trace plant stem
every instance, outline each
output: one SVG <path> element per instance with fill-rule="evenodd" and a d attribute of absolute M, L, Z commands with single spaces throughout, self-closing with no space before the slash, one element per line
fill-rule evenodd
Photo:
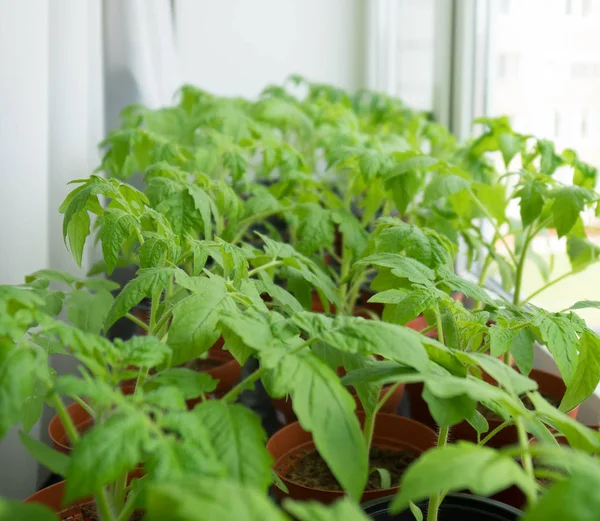
<path fill-rule="evenodd" d="M 522 247 L 521 255 L 518 262 L 516 267 L 515 282 L 515 287 L 513 297 L 513 305 L 519 305 L 520 301 L 520 296 L 522 284 L 523 274 L 527 253 L 532 236 L 528 233 Z"/>
<path fill-rule="evenodd" d="M 531 455 L 529 451 L 529 445 L 525 428 L 520 417 L 514 417 L 515 425 L 517 429 L 519 442 L 522 454 L 522 460 L 525 472 L 534 480 L 534 475 L 532 459 Z"/>
<path fill-rule="evenodd" d="M 153 292 L 152 297 L 151 303 L 150 318 L 149 331 L 153 330 L 156 324 L 156 317 L 162 291 L 161 289 L 158 289 Z"/>
<path fill-rule="evenodd" d="M 507 427 L 512 423 L 508 421 L 505 421 L 493 430 L 482 440 L 477 444 L 481 445 L 484 445 L 492 438 L 502 430 Z"/>
<path fill-rule="evenodd" d="M 444 337 L 442 320 L 441 315 L 438 304 L 436 304 L 435 313 L 436 317 L 437 329 L 438 339 L 440 343 L 444 344 Z"/>
<path fill-rule="evenodd" d="M 95 417 L 95 413 L 93 409 L 82 399 L 79 397 L 75 395 L 70 395 L 71 398 L 76 402 L 93 418 Z"/>
<path fill-rule="evenodd" d="M 113 504 L 117 510 L 121 510 L 124 506 L 126 497 L 127 481 L 127 473 L 125 473 L 117 479 L 114 484 L 113 495 Z"/>
<path fill-rule="evenodd" d="M 543 285 L 542 287 L 535 291 L 522 301 L 519 305 L 523 305 L 531 301 L 535 297 L 550 287 L 572 275 L 582 270 L 581 268 L 576 271 L 572 270 Z"/>
<path fill-rule="evenodd" d="M 167 312 L 165 312 L 161 317 L 151 332 L 151 334 L 156 335 L 158 335 L 167 321 L 171 318 L 171 313 Z"/>
<path fill-rule="evenodd" d="M 64 404 L 58 394 L 54 394 L 52 400 L 57 410 L 57 413 L 63 425 L 71 443 L 72 446 L 79 438 L 79 434 Z"/>
<path fill-rule="evenodd" d="M 135 508 L 135 502 L 138 495 L 134 492 L 130 492 L 128 496 L 124 506 L 117 518 L 117 521 L 128 521 L 132 514 Z"/>
<path fill-rule="evenodd" d="M 263 365 L 246 378 L 240 382 L 220 399 L 225 402 L 233 402 L 247 386 L 255 382 L 263 375 L 266 369 Z M 306 347 L 317 341 L 320 337 L 315 337 L 295 347 L 288 352 L 287 355 L 292 355 L 297 353 Z"/>
<path fill-rule="evenodd" d="M 506 248 L 509 255 L 515 266 L 517 265 L 517 260 L 515 256 L 509 246 L 504 237 L 501 233 L 492 215 L 481 201 L 475 194 L 472 189 L 468 189 L 469 192 L 476 204 L 481 210 L 494 228 L 495 232 L 498 237 L 502 242 Z"/>
<path fill-rule="evenodd" d="M 427 521 L 438 521 L 438 515 L 439 507 L 443 498 L 445 495 L 445 493 L 437 493 L 430 496 L 429 501 L 429 505 L 427 517 Z M 437 446 L 442 447 L 446 446 L 448 439 L 449 431 L 449 427 L 442 427 L 439 434 Z"/>
<path fill-rule="evenodd" d="M 242 220 L 238 224 L 238 232 L 232 241 L 233 245 L 234 244 L 240 241 L 243 237 L 247 230 L 249 226 L 256 222 L 276 214 L 284 214 L 284 213 L 294 209 L 297 205 L 296 204 L 292 204 L 284 208 L 280 208 L 275 210 L 271 210 L 256 214 L 252 216 Z"/>
<path fill-rule="evenodd" d="M 401 384 L 401 382 L 398 382 L 393 385 L 389 389 L 382 398 L 377 404 L 372 414 L 365 414 L 365 422 L 363 430 L 363 435 L 366 442 L 367 448 L 369 452 L 370 450 L 374 430 L 375 420 L 378 413 L 388 400 Z"/>
<path fill-rule="evenodd" d="M 105 488 L 103 486 L 101 490 L 95 497 L 95 502 L 100 515 L 101 521 L 113 521 L 115 520 L 112 509 L 109 503 Z"/>
<path fill-rule="evenodd" d="M 147 332 L 151 331 L 149 325 L 144 322 L 140 319 L 131 313 L 126 313 L 125 316 L 127 318 L 134 323 L 143 329 Z"/>
<path fill-rule="evenodd" d="M 263 271 L 272 267 L 277 266 L 283 264 L 283 261 L 273 260 L 252 270 L 248 271 L 248 276 L 249 278 L 253 276 L 257 273 L 261 271 Z"/>

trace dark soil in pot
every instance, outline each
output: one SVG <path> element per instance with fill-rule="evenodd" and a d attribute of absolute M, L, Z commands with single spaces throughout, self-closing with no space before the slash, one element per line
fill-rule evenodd
<path fill-rule="evenodd" d="M 287 478 L 304 486 L 314 488 L 337 491 L 343 490 L 324 461 L 316 450 L 311 450 L 304 453 L 297 453 L 298 461 L 289 471 Z M 408 466 L 418 457 L 419 453 L 411 449 L 403 450 L 393 450 L 377 447 L 371 447 L 369 468 L 377 468 L 386 469 L 390 474 L 392 486 L 398 486 L 402 475 Z M 378 472 L 371 472 L 366 488 L 367 491 L 382 489 L 380 476 Z"/>
<path fill-rule="evenodd" d="M 274 489 L 274 493 L 281 498 L 288 497 L 295 499 L 307 500 L 311 499 L 326 503 L 332 502 L 344 496 L 337 483 L 328 482 L 333 491 L 314 485 L 300 483 L 293 479 L 298 474 L 295 469 L 300 465 L 310 468 L 316 457 L 311 454 L 315 452 L 315 446 L 311 434 L 303 430 L 298 422 L 289 425 L 276 432 L 269 440 L 267 448 L 275 460 L 274 467 L 275 471 L 288 488 L 289 496 L 278 489 Z M 435 446 L 437 437 L 434 431 L 415 421 L 391 414 L 378 414 L 375 423 L 372 447 L 377 450 L 372 453 L 380 463 L 384 454 L 401 453 L 401 455 L 395 455 L 392 470 L 396 467 L 396 483 L 402 468 L 406 468 L 408 454 L 417 455 Z M 364 501 L 393 494 L 398 490 L 397 485 L 387 489 L 376 488 L 379 477 L 374 475 L 370 490 L 366 490 L 362 497 Z M 319 463 L 315 473 L 320 475 L 322 480 L 328 483 Z M 306 466 L 301 460 L 308 455 L 310 459 Z M 364 413 L 358 412 L 359 420 L 364 422 Z M 306 482 L 306 478 L 299 479 Z"/>
<path fill-rule="evenodd" d="M 439 521 L 517 521 L 523 513 L 512 507 L 490 499 L 466 494 L 448 494 L 439 509 Z M 414 521 L 415 519 L 409 509 L 395 516 L 387 512 L 393 497 L 388 497 L 371 501 L 362 506 L 369 518 L 375 521 Z M 418 504 L 426 519 L 427 502 Z"/>
<path fill-rule="evenodd" d="M 25 503 L 37 503 L 45 506 L 57 513 L 58 517 L 61 521 L 99 521 L 99 517 L 96 512 L 96 507 L 92 500 L 83 500 L 76 504 L 68 506 L 63 505 L 63 500 L 66 482 L 62 481 L 51 486 L 41 490 L 24 500 Z M 144 512 L 135 512 L 129 517 L 128 521 L 140 521 L 144 519 Z"/>

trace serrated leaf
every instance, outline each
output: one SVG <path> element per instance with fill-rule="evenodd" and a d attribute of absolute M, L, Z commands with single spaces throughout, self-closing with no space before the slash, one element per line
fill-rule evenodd
<path fill-rule="evenodd" d="M 520 136 L 509 132 L 499 132 L 496 136 L 498 147 L 501 152 L 506 169 L 508 166 L 513 157 L 521 151 L 522 140 Z"/>
<path fill-rule="evenodd" d="M 116 266 L 119 255 L 124 241 L 129 238 L 135 229 L 140 229 L 140 223 L 131 215 L 122 210 L 115 208 L 110 208 L 105 210 L 104 214 L 100 220 L 100 239 L 102 243 L 102 251 L 109 275 Z"/>
<path fill-rule="evenodd" d="M 139 270 L 136 277 L 123 287 L 121 291 L 117 296 L 111 309 L 108 314 L 105 324 L 105 330 L 108 330 L 118 319 L 122 317 L 131 310 L 145 298 L 150 298 L 154 292 L 158 291 L 167 287 L 170 277 L 175 275 L 179 272 L 178 268 L 159 267 L 161 268 L 151 268 Z"/>
<path fill-rule="evenodd" d="M 66 476 L 65 502 L 91 495 L 99 491 L 101 487 L 115 481 L 126 472 L 133 470 L 142 459 L 144 444 L 149 440 L 149 433 L 147 429 L 147 419 L 141 414 L 129 410 L 125 412 L 115 412 L 103 423 L 95 424 L 75 445 L 71 454 L 70 461 Z"/>
<path fill-rule="evenodd" d="M 479 286 L 464 279 L 463 279 L 445 267 L 441 267 L 436 270 L 439 277 L 451 290 L 460 292 L 469 297 L 481 302 L 492 304 L 492 300 L 484 290 Z"/>
<path fill-rule="evenodd" d="M 421 189 L 422 180 L 418 173 L 410 172 L 399 175 L 387 179 L 385 185 L 387 189 L 391 190 L 394 202 L 395 202 L 397 210 L 400 215 L 405 215 L 409 206 Z M 379 200 L 379 204 L 381 204 L 381 200 Z"/>
<path fill-rule="evenodd" d="M 478 199 L 482 202 L 489 212 L 495 219 L 498 225 L 502 224 L 507 220 L 506 213 L 507 206 L 506 189 L 503 184 L 497 184 L 491 185 L 478 183 L 473 185 L 473 191 Z"/>
<path fill-rule="evenodd" d="M 332 213 L 333 221 L 338 224 L 340 233 L 342 234 L 344 248 L 348 248 L 354 254 L 355 258 L 359 258 L 363 252 L 367 244 L 367 232 L 355 216 L 349 212 L 341 210 Z"/>
<path fill-rule="evenodd" d="M 515 196 L 520 198 L 520 212 L 523 228 L 527 227 L 537 219 L 541 215 L 544 204 L 544 196 L 546 192 L 545 185 L 537 180 L 527 179 Z"/>
<path fill-rule="evenodd" d="M 535 494 L 536 486 L 535 481 L 527 476 L 518 463 L 512 458 L 492 449 L 463 442 L 432 449 L 426 452 L 407 469 L 403 476 L 399 492 L 391 506 L 392 512 L 398 512 L 408 507 L 410 501 L 418 502 L 436 493 L 468 489 L 476 495 L 489 496 L 514 484 L 527 491 L 530 497 Z M 438 471 L 444 469 L 443 473 Z"/>
<path fill-rule="evenodd" d="M 22 431 L 20 431 L 19 435 L 21 442 L 31 456 L 35 458 L 40 463 L 56 474 L 63 476 L 65 475 L 69 462 L 69 457 L 66 455 L 31 437 Z"/>
<path fill-rule="evenodd" d="M 513 339 L 510 348 L 510 352 L 513 357 L 518 368 L 522 374 L 527 375 L 530 373 L 533 367 L 534 357 L 534 344 L 535 340 L 533 334 L 529 328 L 520 329 Z"/>
<path fill-rule="evenodd" d="M 229 405 L 221 401 L 209 400 L 198 405 L 194 408 L 193 412 L 208 429 L 215 452 L 218 458 L 224 465 L 227 470 L 227 476 L 243 484 L 261 489 L 265 492 L 271 483 L 271 466 L 274 461 L 265 447 L 267 436 L 257 415 L 245 406 L 237 404 Z"/>
<path fill-rule="evenodd" d="M 560 406 L 561 410 L 565 411 L 569 411 L 581 403 L 591 395 L 597 387 L 600 380 L 600 338 L 595 334 L 587 329 L 580 338 L 578 346 L 579 354 L 572 384 L 568 386 Z"/>
<path fill-rule="evenodd" d="M 105 322 L 106 317 L 113 305 L 115 299 L 108 291 L 102 290 L 93 295 L 87 291 L 81 290 L 73 290 L 68 297 L 68 319 L 76 326 L 86 332 L 94 334 L 99 334 Z"/>
<path fill-rule="evenodd" d="M 426 187 L 423 196 L 423 202 L 428 203 L 434 202 L 440 199 L 458 193 L 470 187 L 470 182 L 466 179 L 454 174 L 443 175 L 437 174 Z"/>
<path fill-rule="evenodd" d="M 412 282 L 426 285 L 431 283 L 434 278 L 434 272 L 429 268 L 415 259 L 401 255 L 390 253 L 379 253 L 362 259 L 355 263 L 356 266 L 366 266 L 371 264 L 376 266 L 385 267 L 392 269 L 392 274 L 401 278 L 406 278 Z"/>
<path fill-rule="evenodd" d="M 155 236 L 147 239 L 145 241 L 140 247 L 138 251 L 140 262 L 140 266 L 142 269 L 159 267 L 164 264 L 170 248 L 168 241 L 164 238 L 159 236 Z"/>
<path fill-rule="evenodd" d="M 186 400 L 194 399 L 203 394 L 212 393 L 216 388 L 218 382 L 206 373 L 199 372 L 186 368 L 178 367 L 176 368 L 170 368 L 159 372 L 155 375 L 151 376 L 144 384 L 144 389 L 149 390 L 160 388 L 162 386 L 175 386 L 183 395 Z"/>
<path fill-rule="evenodd" d="M 332 248 L 334 229 L 330 213 L 318 205 L 311 203 L 306 203 L 302 208 L 300 215 L 300 221 L 297 233 L 299 239 L 298 248 L 303 254 L 310 255 L 322 248 Z"/>
<path fill-rule="evenodd" d="M 82 263 L 83 250 L 85 245 L 86 238 L 90 233 L 90 228 L 91 220 L 87 211 L 85 209 L 74 213 L 67 223 L 66 234 L 68 236 L 69 246 L 74 259 L 78 266 L 81 267 Z"/>
<path fill-rule="evenodd" d="M 584 301 L 579 301 L 577 302 L 569 308 L 567 309 L 571 310 L 574 310 L 591 308 L 595 308 L 600 309 L 600 301 L 582 300 Z"/>
<path fill-rule="evenodd" d="M 429 358 L 422 343 L 423 336 L 409 328 L 383 322 L 363 319 L 359 317 L 347 317 L 343 316 L 329 317 L 322 314 L 303 312 L 295 315 L 291 318 L 297 326 L 304 330 L 312 337 L 318 337 L 324 342 L 344 352 L 368 354 L 379 354 L 389 359 L 426 372 L 430 366 Z"/>
<path fill-rule="evenodd" d="M 190 360 L 206 352 L 216 341 L 220 334 L 217 328 L 217 323 L 223 310 L 229 309 L 234 310 L 235 306 L 222 279 L 202 277 L 202 286 L 195 288 L 197 293 L 177 303 L 173 309 L 173 319 L 169 332 L 169 344 L 173 350 L 172 365 L 178 365 Z"/>
<path fill-rule="evenodd" d="M 125 366 L 133 366 L 145 368 L 151 368 L 159 365 L 168 359 L 171 354 L 171 348 L 166 344 L 155 337 L 150 335 L 135 336 L 126 341 L 117 344 L 122 357 L 122 364 Z"/>
<path fill-rule="evenodd" d="M 403 325 L 416 318 L 425 311 L 435 306 L 443 293 L 439 292 L 430 288 L 418 287 L 411 291 L 401 290 L 388 290 L 377 294 L 368 301 L 390 304 L 394 304 L 394 310 L 392 315 L 394 323 Z M 387 319 L 384 314 L 384 319 Z"/>
<path fill-rule="evenodd" d="M 180 482 L 168 483 L 170 482 L 156 483 L 149 486 L 147 494 L 146 515 L 149 521 L 223 521 L 254 521 L 258 519 L 262 521 L 288 521 L 288 517 L 276 507 L 262 491 L 254 487 L 242 484 L 230 479 L 200 478 L 189 478 Z"/>
<path fill-rule="evenodd" d="M 585 204 L 593 200 L 593 196 L 591 192 L 578 186 L 565 186 L 554 190 L 549 194 L 553 200 L 552 209 L 553 221 L 559 238 L 567 234 L 573 227 L 577 221 L 581 212 L 585 209 Z"/>

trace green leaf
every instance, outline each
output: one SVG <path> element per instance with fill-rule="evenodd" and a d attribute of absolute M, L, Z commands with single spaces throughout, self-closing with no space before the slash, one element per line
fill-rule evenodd
<path fill-rule="evenodd" d="M 572 185 L 554 189 L 549 195 L 554 201 L 551 209 L 553 217 L 554 225 L 556 228 L 559 238 L 567 234 L 573 227 L 577 221 L 581 212 L 585 209 L 585 204 L 593 200 L 594 196 L 592 192 L 581 187 Z"/>
<path fill-rule="evenodd" d="M 123 366 L 133 366 L 145 368 L 153 368 L 168 360 L 171 354 L 171 350 L 169 346 L 153 336 L 149 335 L 143 336 L 135 336 L 126 341 L 116 344 L 121 353 Z"/>
<path fill-rule="evenodd" d="M 568 236 L 567 241 L 567 252 L 573 271 L 578 272 L 583 270 L 588 267 L 591 263 L 596 262 L 600 256 L 600 247 L 594 243 L 584 238 Z"/>
<path fill-rule="evenodd" d="M 333 241 L 334 229 L 330 213 L 317 204 L 307 203 L 302 206 L 300 214 L 300 222 L 297 233 L 299 239 L 298 248 L 303 254 L 310 255 L 322 248 L 331 248 Z"/>
<path fill-rule="evenodd" d="M 507 220 L 506 215 L 507 202 L 505 186 L 501 184 L 490 185 L 477 183 L 473 185 L 473 191 L 477 197 L 485 206 L 489 212 L 496 220 L 498 225 L 502 224 Z"/>
<path fill-rule="evenodd" d="M 385 185 L 392 193 L 393 199 L 396 205 L 397 210 L 400 215 L 405 215 L 409 206 L 421 189 L 422 180 L 418 173 L 410 172 L 404 174 L 392 177 L 387 179 Z"/>
<path fill-rule="evenodd" d="M 428 406 L 431 415 L 437 425 L 441 427 L 450 427 L 462 422 L 473 415 L 476 411 L 476 401 L 464 395 L 459 395 L 445 398 L 439 397 L 433 394 L 430 389 L 426 386 L 423 391 L 422 396 Z"/>
<path fill-rule="evenodd" d="M 371 255 L 356 262 L 354 266 L 364 266 L 373 265 L 381 267 L 392 268 L 392 274 L 400 278 L 406 278 L 412 282 L 420 284 L 430 285 L 435 275 L 432 270 L 417 260 L 401 255 L 390 253 L 378 253 L 380 254 Z"/>
<path fill-rule="evenodd" d="M 439 277 L 451 290 L 460 292 L 469 297 L 481 302 L 492 304 L 493 300 L 488 295 L 481 287 L 462 278 L 457 275 L 444 266 L 442 266 L 436 270 Z"/>
<path fill-rule="evenodd" d="M 574 310 L 591 308 L 595 308 L 600 309 L 600 301 L 582 300 L 584 301 L 579 301 L 577 302 L 569 308 L 567 309 L 571 310 Z"/>
<path fill-rule="evenodd" d="M 572 324 L 564 315 L 558 314 L 543 314 L 540 316 L 536 317 L 534 324 L 539 330 L 542 339 L 550 351 L 568 388 L 573 381 L 577 357 L 578 338 Z"/>
<path fill-rule="evenodd" d="M 406 156 L 410 155 L 412 157 L 400 158 L 391 169 L 388 177 L 401 176 L 399 175 L 421 170 L 430 170 L 439 163 L 439 159 L 430 156 L 420 155 L 413 155 L 413 152 L 406 152 Z"/>
<path fill-rule="evenodd" d="M 583 425 L 555 408 L 550 404 L 538 393 L 529 393 L 529 397 L 539 415 L 550 421 L 552 426 L 558 429 L 567 439 L 571 447 L 575 449 L 582 450 L 589 453 L 596 453 L 600 448 L 600 433 Z"/>
<path fill-rule="evenodd" d="M 529 328 L 520 329 L 513 339 L 510 347 L 510 351 L 518 368 L 522 374 L 527 375 L 530 373 L 533 367 L 534 357 L 534 344 L 535 340 L 533 334 Z"/>
<path fill-rule="evenodd" d="M 144 397 L 145 402 L 165 411 L 184 411 L 188 409 L 182 392 L 175 387 L 171 386 L 169 387 L 158 387 L 157 389 L 145 392 Z"/>
<path fill-rule="evenodd" d="M 181 392 L 186 400 L 194 399 L 204 394 L 213 392 L 217 386 L 217 380 L 215 380 L 208 374 L 195 371 L 191 369 L 178 367 L 179 368 L 170 368 L 159 372 L 148 379 L 144 385 L 144 390 L 151 390 L 159 388 L 162 386 L 174 386 Z"/>
<path fill-rule="evenodd" d="M 512 343 L 518 332 L 514 330 L 505 328 L 497 325 L 493 325 L 489 328 L 490 352 L 493 357 L 500 357 L 509 351 Z"/>
<path fill-rule="evenodd" d="M 403 325 L 414 319 L 427 310 L 435 306 L 441 297 L 443 298 L 444 294 L 438 290 L 424 287 L 416 287 L 413 291 L 399 290 L 388 290 L 377 294 L 369 299 L 369 302 L 391 304 L 395 304 L 395 311 L 393 315 L 393 322 Z"/>
<path fill-rule="evenodd" d="M 453 174 L 444 175 L 438 174 L 432 180 L 426 187 L 424 192 L 423 199 L 424 203 L 431 203 L 443 198 L 465 190 L 470 187 L 470 182 L 466 179 L 457 175 Z"/>
<path fill-rule="evenodd" d="M 284 289 L 277 285 L 269 282 L 261 281 L 256 281 L 255 283 L 257 290 L 261 293 L 266 293 L 272 297 L 275 302 L 291 313 L 302 311 L 303 309 L 300 303 L 295 299 L 293 295 Z"/>
<path fill-rule="evenodd" d="M 538 140 L 536 147 L 541 156 L 540 169 L 541 173 L 545 175 L 552 175 L 563 162 L 560 156 L 556 155 L 554 144 L 550 141 L 542 139 L 543 140 Z"/>
<path fill-rule="evenodd" d="M 265 380 L 265 384 L 271 395 L 275 397 L 291 395 L 293 407 L 303 429 L 312 433 L 317 450 L 327 463 L 333 474 L 344 489 L 356 500 L 360 498 L 367 480 L 368 468 L 367 450 L 358 420 L 354 412 L 356 404 L 353 398 L 340 382 L 334 371 L 308 349 L 301 351 L 294 355 L 281 356 L 280 349 L 275 349 L 270 352 L 261 353 L 261 360 L 272 366 L 273 362 L 268 360 L 269 354 L 279 360 Z M 337 426 L 332 430 L 331 425 Z"/>
<path fill-rule="evenodd" d="M 587 329 L 580 338 L 578 347 L 579 353 L 572 383 L 568 387 L 560 406 L 561 410 L 565 411 L 569 411 L 581 403 L 591 395 L 597 387 L 600 380 L 600 339 L 597 335 Z"/>
<path fill-rule="evenodd" d="M 194 408 L 193 412 L 208 429 L 212 444 L 219 460 L 223 462 L 227 470 L 227 476 L 242 484 L 255 487 L 266 492 L 272 481 L 271 472 L 272 458 L 265 447 L 267 436 L 261 425 L 260 418 L 248 408 L 239 404 L 228 405 L 222 401 L 210 400 L 199 404 Z"/>
<path fill-rule="evenodd" d="M 319 337 L 324 342 L 344 352 L 368 354 L 379 354 L 389 359 L 426 372 L 430 366 L 429 358 L 422 343 L 423 336 L 409 328 L 383 322 L 363 319 L 359 317 L 353 317 L 337 316 L 332 318 L 318 313 L 303 312 L 293 316 L 292 319 L 297 326 L 308 332 L 311 337 Z"/>
<path fill-rule="evenodd" d="M 201 277 L 202 286 L 198 287 L 195 295 L 190 296 L 176 304 L 173 310 L 173 320 L 169 332 L 169 344 L 173 350 L 172 365 L 178 365 L 190 360 L 206 352 L 216 342 L 220 334 L 217 328 L 217 323 L 223 310 L 235 310 L 235 304 L 229 296 L 225 283 L 222 279 Z"/>
<path fill-rule="evenodd" d="M 103 255 L 109 275 L 117 265 L 118 258 L 124 241 L 130 237 L 134 230 L 141 228 L 140 224 L 133 216 L 118 208 L 107 208 L 100 220 L 100 239 L 102 243 L 102 249 Z"/>
<path fill-rule="evenodd" d="M 267 496 L 260 489 L 242 484 L 230 479 L 200 478 L 188 478 L 180 482 L 168 482 L 150 484 L 146 493 L 147 521 L 255 521 L 259 519 L 263 521 L 288 521 L 288 517 L 283 512 L 279 511 Z"/>
<path fill-rule="evenodd" d="M 531 179 L 527 179 L 515 196 L 520 198 L 520 212 L 523 228 L 527 227 L 537 219 L 541 215 L 544 204 L 544 196 L 546 192 L 546 188 L 544 184 L 536 180 Z"/>
<path fill-rule="evenodd" d="M 25 277 L 25 282 L 30 283 L 36 280 L 41 279 L 45 279 L 52 282 L 58 282 L 70 285 L 78 281 L 78 278 L 74 276 L 69 273 L 56 270 L 46 269 L 41 269 Z"/>
<path fill-rule="evenodd" d="M 90 233 L 90 229 L 91 219 L 86 209 L 75 212 L 69 220 L 66 229 L 66 233 L 68 237 L 69 246 L 74 259 L 78 266 L 81 267 L 82 261 L 83 251 L 87 237 Z"/>
<path fill-rule="evenodd" d="M 299 502 L 285 499 L 283 506 L 289 512 L 299 521 L 368 521 L 370 518 L 366 515 L 362 509 L 348 498 L 344 498 L 329 505 L 325 505 L 312 501 Z"/>
<path fill-rule="evenodd" d="M 140 262 L 140 267 L 144 269 L 147 268 L 154 268 L 159 267 L 165 264 L 165 260 L 169 252 L 170 248 L 169 242 L 165 238 L 158 236 L 154 236 L 147 238 L 138 251 Z"/>
<path fill-rule="evenodd" d="M 0 521 L 58 521 L 58 517 L 55 512 L 54 512 L 47 507 L 41 504 L 31 503 L 25 503 L 9 500 L 4 498 L 0 498 Z"/>
<path fill-rule="evenodd" d="M 69 457 L 66 455 L 51 448 L 45 444 L 31 437 L 22 431 L 20 431 L 19 435 L 21 442 L 31 456 L 54 473 L 64 476 L 66 472 L 69 462 Z"/>
<path fill-rule="evenodd" d="M 147 427 L 148 419 L 141 414 L 128 410 L 114 413 L 103 423 L 95 424 L 75 445 L 71 454 L 70 461 L 66 476 L 66 482 L 65 501 L 70 501 L 97 493 L 101 487 L 115 481 L 125 473 L 134 469 L 137 464 L 141 462 L 144 446 L 148 442 L 150 437 Z"/>
<path fill-rule="evenodd" d="M 513 157 L 521 151 L 522 140 L 520 136 L 510 132 L 499 132 L 496 136 L 498 147 L 501 152 L 506 168 L 508 168 L 508 166 Z"/>
<path fill-rule="evenodd" d="M 99 334 L 105 322 L 107 316 L 115 300 L 110 292 L 103 290 L 99 291 L 94 295 L 84 290 L 73 290 L 68 297 L 68 319 L 76 326 L 86 332 L 94 334 Z"/>
<path fill-rule="evenodd" d="M 536 489 L 535 482 L 527 476 L 518 463 L 511 457 L 489 448 L 459 441 L 455 444 L 432 449 L 421 455 L 405 472 L 402 479 L 399 493 L 390 507 L 394 513 L 409 507 L 409 501 L 418 502 L 436 493 L 468 489 L 476 495 L 489 496 L 515 484 L 533 496 Z"/>
<path fill-rule="evenodd" d="M 355 257 L 356 258 L 360 257 L 366 247 L 368 234 L 359 221 L 354 215 L 349 212 L 340 209 L 337 211 L 332 213 L 332 220 L 339 225 L 339 230 L 342 235 L 344 247 L 352 251 Z"/>
<path fill-rule="evenodd" d="M 572 469 L 572 474 L 563 480 L 555 482 L 534 504 L 529 507 L 523 517 L 523 521 L 548 521 L 552 519 L 563 521 L 595 521 L 600 510 L 600 498 L 596 492 L 600 486 L 600 474 L 596 466 L 579 466 Z"/>
<path fill-rule="evenodd" d="M 136 277 L 124 286 L 116 298 L 112 307 L 108 314 L 105 324 L 105 330 L 107 330 L 120 318 L 130 311 L 145 298 L 150 298 L 154 292 L 166 288 L 170 277 L 175 275 L 180 271 L 176 268 L 170 268 L 163 267 L 159 268 L 151 268 L 139 270 Z"/>

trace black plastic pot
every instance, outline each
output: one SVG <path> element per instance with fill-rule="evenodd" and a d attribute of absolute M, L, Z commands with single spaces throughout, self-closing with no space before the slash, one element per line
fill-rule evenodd
<path fill-rule="evenodd" d="M 439 521 L 517 521 L 522 514 L 522 512 L 510 506 L 487 498 L 465 494 L 449 494 L 444 500 L 439 511 Z M 388 507 L 394 497 L 388 497 L 371 501 L 362 505 L 369 518 L 375 521 L 416 521 L 409 509 L 397 515 L 388 514 Z M 426 516 L 427 501 L 418 505 Z"/>

